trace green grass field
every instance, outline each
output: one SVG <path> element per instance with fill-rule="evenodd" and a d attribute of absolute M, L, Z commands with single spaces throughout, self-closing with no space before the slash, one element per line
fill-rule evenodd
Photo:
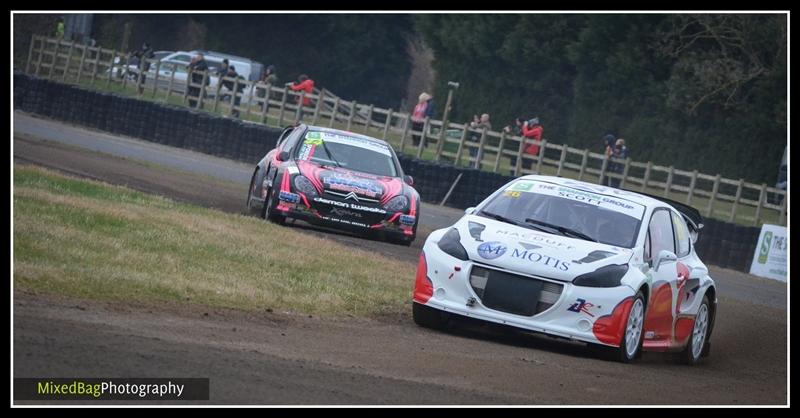
<path fill-rule="evenodd" d="M 332 241 L 271 224 L 254 217 L 229 214 L 98 182 L 72 178 L 45 169 L 14 166 L 13 217 L 14 289 L 107 301 L 121 301 L 155 305 L 162 303 L 188 303 L 245 310 L 275 310 L 334 317 L 352 315 L 375 318 L 409 311 L 415 271 L 415 265 L 344 246 Z"/>

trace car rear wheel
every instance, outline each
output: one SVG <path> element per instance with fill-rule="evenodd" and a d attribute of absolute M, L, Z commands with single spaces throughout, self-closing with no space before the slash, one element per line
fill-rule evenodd
<path fill-rule="evenodd" d="M 710 320 L 711 320 L 710 314 L 709 301 L 707 295 L 704 295 L 703 300 L 699 308 L 698 313 L 695 318 L 693 329 L 686 347 L 680 354 L 679 358 L 682 363 L 689 365 L 694 365 L 698 363 L 700 359 L 705 354 Z"/>

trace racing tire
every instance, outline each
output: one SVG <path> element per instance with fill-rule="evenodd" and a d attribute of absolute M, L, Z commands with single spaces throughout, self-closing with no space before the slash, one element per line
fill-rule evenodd
<path fill-rule="evenodd" d="M 703 299 L 696 315 L 692 332 L 685 348 L 678 356 L 678 362 L 691 366 L 697 364 L 702 357 L 708 356 L 710 349 L 710 345 L 708 342 L 708 336 L 710 328 L 711 318 L 711 311 L 708 296 L 704 295 Z"/>
<path fill-rule="evenodd" d="M 442 330 L 446 328 L 447 322 L 446 313 L 439 310 L 421 304 L 416 302 L 412 302 L 412 314 L 414 322 L 419 326 L 438 330 Z"/>
<path fill-rule="evenodd" d="M 391 244 L 399 245 L 404 246 L 410 247 L 413 242 L 415 238 L 414 236 L 411 237 L 405 238 L 392 238 L 388 240 Z"/>
<path fill-rule="evenodd" d="M 250 185 L 248 190 L 248 194 L 246 202 L 247 213 L 254 214 L 258 212 L 256 207 L 254 207 L 253 194 L 256 188 L 255 183 L 258 174 L 258 170 L 256 170 L 253 175 L 251 179 Z"/>
<path fill-rule="evenodd" d="M 266 220 L 270 221 L 279 225 L 284 225 L 285 223 L 286 217 L 280 214 L 276 214 L 274 209 L 277 198 L 274 188 L 269 188 L 265 201 L 262 207 L 261 217 Z"/>
<path fill-rule="evenodd" d="M 642 350 L 643 342 L 643 327 L 646 310 L 646 306 L 641 289 L 635 296 L 628 316 L 621 341 L 619 347 L 610 349 L 612 358 L 617 361 L 624 363 L 632 363 L 638 359 Z"/>

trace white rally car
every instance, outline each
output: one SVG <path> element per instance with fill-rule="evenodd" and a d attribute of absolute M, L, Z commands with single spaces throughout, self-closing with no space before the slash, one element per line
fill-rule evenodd
<path fill-rule="evenodd" d="M 531 175 L 513 180 L 471 209 L 454 226 L 431 232 L 420 256 L 413 295 L 413 316 L 416 324 L 440 329 L 452 315 L 464 316 L 593 344 L 611 351 L 621 362 L 631 362 L 643 351 L 679 352 L 686 363 L 693 364 L 708 355 L 717 303 L 715 284 L 693 247 L 703 222 L 698 211 L 680 203 L 631 192 L 563 178 Z"/>

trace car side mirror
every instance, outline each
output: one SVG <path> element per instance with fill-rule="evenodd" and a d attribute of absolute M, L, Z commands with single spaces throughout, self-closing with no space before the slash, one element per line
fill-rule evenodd
<path fill-rule="evenodd" d="M 414 181 L 412 176 L 408 175 L 404 175 L 403 179 L 405 183 L 409 185 L 409 186 L 413 186 L 414 185 Z"/>
<path fill-rule="evenodd" d="M 658 257 L 654 265 L 654 270 L 657 272 L 660 266 L 664 263 L 677 261 L 677 257 L 676 254 L 667 250 L 661 250 L 658 255 Z"/>
<path fill-rule="evenodd" d="M 470 215 L 474 213 L 476 208 L 474 207 L 470 207 L 466 209 L 464 211 L 466 215 Z"/>
<path fill-rule="evenodd" d="M 277 160 L 282 162 L 284 161 L 288 161 L 290 157 L 288 152 L 286 151 L 282 151 L 278 154 L 277 159 Z"/>

